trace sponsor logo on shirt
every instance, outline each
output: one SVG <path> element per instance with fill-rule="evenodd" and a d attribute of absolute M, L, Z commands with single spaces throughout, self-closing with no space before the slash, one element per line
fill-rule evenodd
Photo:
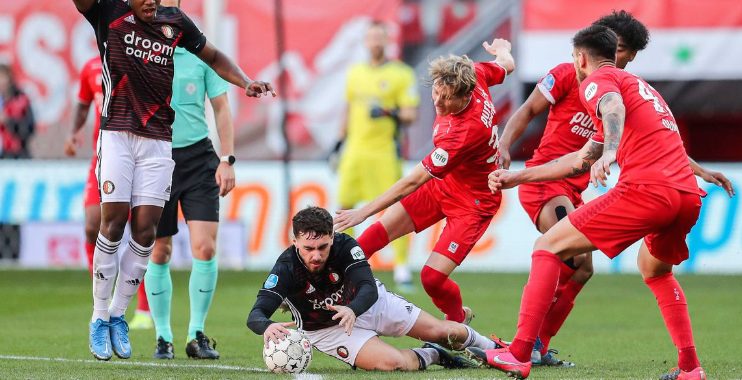
<path fill-rule="evenodd" d="M 597 130 L 591 118 L 587 113 L 583 112 L 576 112 L 570 121 L 570 129 L 571 133 L 584 138 L 589 139 L 593 137 L 597 131 Z"/>
<path fill-rule="evenodd" d="M 150 62 L 163 65 L 167 65 L 174 53 L 174 47 L 162 43 L 158 41 L 152 41 L 151 39 L 139 36 L 136 31 L 132 31 L 125 35 L 123 39 L 126 46 L 125 51 L 125 55 L 133 56 L 141 59 L 146 63 Z"/>
<path fill-rule="evenodd" d="M 344 288 L 343 284 L 339 290 L 331 294 L 327 297 L 323 299 L 308 299 L 312 304 L 312 309 L 315 310 L 321 309 L 325 310 L 329 310 L 327 306 L 330 305 L 335 305 L 338 301 L 342 299 L 342 295 Z"/>
<path fill-rule="evenodd" d="M 352 248 L 350 252 L 352 257 L 356 260 L 360 260 L 365 258 L 365 255 L 363 251 L 359 246 L 356 246 Z"/>
<path fill-rule="evenodd" d="M 431 155 L 431 159 L 435 167 L 442 167 L 446 165 L 449 157 L 448 152 L 441 148 L 437 148 Z"/>
<path fill-rule="evenodd" d="M 587 101 L 591 100 L 595 95 L 597 92 L 598 87 L 597 83 L 593 82 L 591 82 L 585 89 L 584 94 Z"/>
<path fill-rule="evenodd" d="M 266 289 L 270 289 L 276 287 L 278 282 L 278 276 L 275 274 L 270 274 L 262 286 Z"/>
<path fill-rule="evenodd" d="M 550 72 L 547 76 L 542 79 L 542 84 L 546 90 L 551 91 L 553 88 L 555 84 L 555 77 Z"/>
<path fill-rule="evenodd" d="M 449 252 L 454 253 L 456 252 L 459 247 L 459 244 L 455 242 L 451 242 L 448 248 Z"/>

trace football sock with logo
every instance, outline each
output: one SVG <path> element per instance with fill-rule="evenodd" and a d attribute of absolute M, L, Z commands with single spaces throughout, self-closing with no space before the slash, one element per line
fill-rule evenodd
<path fill-rule="evenodd" d="M 172 292 L 173 286 L 168 263 L 162 264 L 157 264 L 149 261 L 145 277 L 151 313 L 155 327 L 155 334 L 156 338 L 161 336 L 168 342 L 173 342 L 173 336 L 170 323 Z"/>
<path fill-rule="evenodd" d="M 148 314 L 150 311 L 146 290 L 145 284 L 145 280 L 143 280 L 139 287 L 137 293 L 137 306 L 136 311 L 139 313 L 143 313 Z"/>
<path fill-rule="evenodd" d="M 481 335 L 472 328 L 470 326 L 464 325 L 468 333 L 468 336 L 465 342 L 459 347 L 454 347 L 460 350 L 469 347 L 474 347 L 479 348 L 484 350 L 496 348 L 494 341 Z"/>
<path fill-rule="evenodd" d="M 92 276 L 93 270 L 93 263 L 94 255 L 96 244 L 94 243 L 86 242 L 85 244 L 85 248 L 87 260 L 88 267 L 90 275 Z"/>
<path fill-rule="evenodd" d="M 111 318 L 108 310 L 111 296 L 118 270 L 118 258 L 116 253 L 121 241 L 112 242 L 107 239 L 103 235 L 99 234 L 96 241 L 95 250 L 93 261 L 93 314 L 90 322 L 100 319 L 107 321 Z"/>
<path fill-rule="evenodd" d="M 510 351 L 516 359 L 522 362 L 530 361 L 531 353 L 536 338 L 551 304 L 558 284 L 561 262 L 557 255 L 545 250 L 533 251 L 531 271 L 523 292 L 516 335 L 510 347 Z"/>
<path fill-rule="evenodd" d="M 461 323 L 464 321 L 465 315 L 463 309 L 461 293 L 458 285 L 445 274 L 425 265 L 421 272 L 421 282 L 425 290 L 432 300 L 435 305 L 446 315 L 446 319 Z"/>
<path fill-rule="evenodd" d="M 204 331 L 205 322 L 210 306 L 212 302 L 217 282 L 218 272 L 218 264 L 217 257 L 214 257 L 210 260 L 205 261 L 193 258 L 192 263 L 192 268 L 189 283 L 190 307 L 190 319 L 188 331 L 188 342 L 196 338 L 196 331 Z"/>
<path fill-rule="evenodd" d="M 389 242 L 389 238 L 387 232 L 382 224 L 378 221 L 370 226 L 356 239 L 363 251 L 367 259 L 368 259 L 379 250 L 385 247 Z"/>
<path fill-rule="evenodd" d="M 440 358 L 439 354 L 437 350 L 433 348 L 412 348 L 411 350 L 416 354 L 420 362 L 419 370 L 424 370 L 428 367 L 433 364 L 437 364 L 440 362 Z"/>
<path fill-rule="evenodd" d="M 148 247 L 141 246 L 131 238 L 123 253 L 121 260 L 121 266 L 117 280 L 112 302 L 109 308 L 110 315 L 113 317 L 119 317 L 124 315 L 131 299 L 143 281 L 150 255 L 154 247 L 154 243 Z"/>
<path fill-rule="evenodd" d="M 557 294 L 556 299 L 552 304 L 543 323 L 539 337 L 543 345 L 540 353 L 545 354 L 548 350 L 550 339 L 557 334 L 566 319 L 570 313 L 574 306 L 574 301 L 576 297 L 585 285 L 569 279 L 568 282 L 561 286 Z"/>
<path fill-rule="evenodd" d="M 700 365 L 697 355 L 694 343 L 690 318 L 688 310 L 687 303 L 684 293 L 680 285 L 674 277 L 673 273 L 672 272 L 655 277 L 645 279 L 645 282 L 655 296 L 666 326 L 674 344 L 677 347 L 679 355 L 678 367 L 684 371 L 691 371 Z"/>

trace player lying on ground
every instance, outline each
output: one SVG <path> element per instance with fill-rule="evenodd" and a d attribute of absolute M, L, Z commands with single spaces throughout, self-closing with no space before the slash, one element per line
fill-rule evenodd
<path fill-rule="evenodd" d="M 405 299 L 387 291 L 382 283 L 374 279 L 363 252 L 354 239 L 344 233 L 334 233 L 332 217 L 324 208 L 310 207 L 297 213 L 293 218 L 294 243 L 280 255 L 258 295 L 247 321 L 248 327 L 257 334 L 263 335 L 265 344 L 270 340 L 277 342 L 287 336 L 286 324 L 273 322 L 269 319 L 284 300 L 290 309 L 297 327 L 304 331 L 315 348 L 352 366 L 368 370 L 422 370 L 435 363 L 448 368 L 459 368 L 476 364 L 443 348 L 462 350 L 467 347 L 490 349 L 501 346 L 461 323 L 436 319 Z M 377 335 L 398 337 L 405 335 L 428 342 L 421 348 L 400 350 L 382 341 Z"/>
<path fill-rule="evenodd" d="M 612 259 L 636 241 L 644 238 L 638 257 L 639 271 L 656 298 L 667 329 L 678 352 L 678 370 L 666 375 L 662 379 L 707 379 L 696 352 L 687 304 L 682 288 L 673 276 L 672 268 L 687 259 L 689 255 L 685 237 L 697 220 L 700 211 L 702 190 L 698 188 L 672 113 L 659 93 L 640 78 L 615 67 L 617 35 L 605 26 L 593 25 L 578 32 L 573 39 L 574 64 L 580 87 L 580 98 L 598 129 L 598 133 L 579 151 L 568 154 L 550 163 L 529 168 L 519 172 L 497 170 L 490 175 L 490 188 L 495 191 L 527 182 L 553 180 L 590 171 L 591 183 L 604 185 L 612 163 L 617 161 L 622 171 L 617 185 L 603 195 L 581 207 L 539 237 L 534 246 L 531 271 L 523 293 L 516 336 L 509 347 L 489 350 L 467 349 L 470 355 L 497 369 L 519 378 L 527 378 L 531 368 L 530 356 L 535 341 L 554 296 L 560 273 L 561 262 L 582 252 L 599 249 Z"/>

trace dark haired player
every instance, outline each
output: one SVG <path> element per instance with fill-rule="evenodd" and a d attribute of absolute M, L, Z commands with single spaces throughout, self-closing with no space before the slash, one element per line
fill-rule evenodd
<path fill-rule="evenodd" d="M 568 153 L 578 150 L 594 136 L 597 130 L 588 113 L 579 99 L 577 78 L 573 62 L 558 64 L 542 78 L 526 101 L 507 122 L 499 146 L 501 165 L 507 170 L 510 165 L 509 151 L 513 142 L 519 138 L 533 118 L 549 109 L 546 127 L 542 138 L 531 159 L 526 162 L 526 168 L 547 163 Z M 557 333 L 573 308 L 575 298 L 593 274 L 592 255 L 588 251 L 562 262 L 559 283 L 555 297 L 542 327 L 532 355 L 533 365 L 570 366 L 575 364 L 557 359 L 554 355 L 555 350 L 549 350 L 550 339 Z M 522 206 L 540 232 L 544 233 L 558 222 L 583 204 L 582 193 L 589 184 L 589 173 L 552 181 L 521 184 L 518 188 L 519 198 Z M 616 67 L 624 69 L 649 42 L 649 33 L 646 27 L 629 13 L 621 9 L 599 18 L 594 24 L 608 27 L 618 35 L 618 47 L 616 53 Z M 721 173 L 706 170 L 690 159 L 694 173 L 706 181 L 722 186 L 732 195 L 733 191 L 730 181 Z"/>
<path fill-rule="evenodd" d="M 101 224 L 93 260 L 93 314 L 91 319 L 89 343 L 90 351 L 99 360 L 109 360 L 114 352 L 119 358 L 130 358 L 131 350 L 124 314 L 132 297 L 143 279 L 154 243 L 156 229 L 165 203 L 169 198 L 174 163 L 171 157 L 171 142 L 174 113 L 169 104 L 172 92 L 173 56 L 176 47 L 183 47 L 200 58 L 224 79 L 244 89 L 247 96 L 256 97 L 273 92 L 270 84 L 251 80 L 233 61 L 211 45 L 188 17 L 176 7 L 160 7 L 160 0 L 73 0 L 75 5 L 94 28 L 102 63 L 103 102 L 98 147 L 98 181 L 101 192 Z M 120 260 L 120 271 L 116 255 L 131 208 L 131 238 Z M 111 298 L 114 280 L 117 288 Z"/>
<path fill-rule="evenodd" d="M 374 279 L 364 253 L 355 240 L 346 234 L 333 232 L 333 219 L 327 210 L 317 207 L 309 207 L 298 212 L 293 218 L 294 243 L 280 255 L 266 280 L 248 317 L 247 324 L 252 331 L 263 336 L 266 345 L 269 339 L 275 342 L 286 337 L 288 324 L 276 323 L 269 319 L 283 301 L 287 304 L 299 329 L 304 331 L 315 348 L 352 366 L 368 370 L 422 370 L 434 363 L 449 368 L 457 368 L 474 365 L 462 356 L 457 356 L 441 346 L 461 350 L 466 347 L 495 348 L 495 342 L 482 336 L 466 325 L 451 321 L 436 319 L 405 299 L 387 291 L 382 283 Z M 430 342 L 419 348 L 400 350 L 382 341 L 377 335 L 398 337 L 404 335 Z"/>
<path fill-rule="evenodd" d="M 615 67 L 617 35 L 604 25 L 593 25 L 578 32 L 573 39 L 573 55 L 577 78 L 580 83 L 579 96 L 597 128 L 597 133 L 581 150 L 568 154 L 547 164 L 535 166 L 516 172 L 500 169 L 490 174 L 490 187 L 494 192 L 523 183 L 558 179 L 590 171 L 590 182 L 604 185 L 612 163 L 616 161 L 622 170 L 617 185 L 605 194 L 581 207 L 558 222 L 535 242 L 531 271 L 523 293 L 516 336 L 509 348 L 487 350 L 467 349 L 472 356 L 497 369 L 519 378 L 527 378 L 531 368 L 530 356 L 537 336 L 554 297 L 563 261 L 583 252 L 599 249 L 612 259 L 640 238 L 644 239 L 638 258 L 638 266 L 645 282 L 655 296 L 666 326 L 679 354 L 678 371 L 664 377 L 674 379 L 707 379 L 696 354 L 686 299 L 680 285 L 673 276 L 672 267 L 689 258 L 685 237 L 698 218 L 701 205 L 700 194 L 672 113 L 660 95 L 642 79 Z"/>

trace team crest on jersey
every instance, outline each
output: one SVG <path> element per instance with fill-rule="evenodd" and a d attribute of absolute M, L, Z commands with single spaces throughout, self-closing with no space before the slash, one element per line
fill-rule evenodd
<path fill-rule="evenodd" d="M 168 25 L 163 25 L 161 28 L 162 31 L 165 37 L 169 39 L 172 38 L 173 38 L 174 34 L 172 27 L 171 27 Z"/>
<path fill-rule="evenodd" d="M 350 252 L 353 259 L 358 260 L 365 258 L 365 255 L 363 251 L 359 246 L 356 246 L 352 248 Z"/>
<path fill-rule="evenodd" d="M 459 244 L 455 242 L 451 242 L 448 248 L 449 252 L 454 253 L 456 252 L 459 247 Z"/>
<path fill-rule="evenodd" d="M 555 84 L 555 77 L 550 73 L 545 77 L 543 78 L 542 82 L 541 82 L 546 89 L 546 90 L 551 91 L 553 88 Z"/>
<path fill-rule="evenodd" d="M 585 94 L 585 99 L 588 101 L 592 99 L 595 95 L 597 92 L 598 85 L 594 82 L 591 82 L 585 89 L 584 96 Z"/>
<path fill-rule="evenodd" d="M 329 279 L 333 284 L 338 282 L 340 280 L 340 276 L 336 273 L 335 272 L 331 272 L 329 275 Z"/>
<path fill-rule="evenodd" d="M 278 276 L 275 274 L 270 274 L 262 286 L 266 289 L 270 289 L 276 287 L 278 282 Z"/>
<path fill-rule="evenodd" d="M 114 192 L 115 188 L 115 187 L 114 183 L 108 180 L 103 183 L 102 189 L 104 193 L 109 195 Z"/>

